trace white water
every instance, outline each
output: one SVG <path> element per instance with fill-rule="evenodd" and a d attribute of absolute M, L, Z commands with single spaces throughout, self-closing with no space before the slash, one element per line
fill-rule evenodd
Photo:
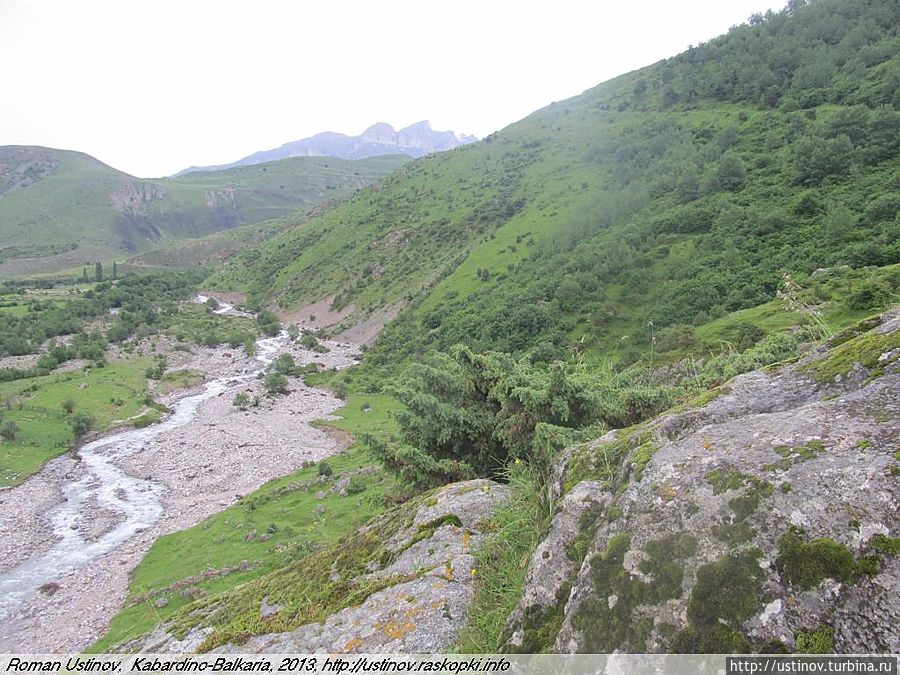
<path fill-rule="evenodd" d="M 27 560 L 14 569 L 0 575 L 0 619 L 9 616 L 42 585 L 52 581 L 69 571 L 81 567 L 118 546 L 159 519 L 164 511 L 161 500 L 165 487 L 153 481 L 133 477 L 115 466 L 113 460 L 142 451 L 149 441 L 164 432 L 184 426 L 193 420 L 201 403 L 253 378 L 269 364 L 287 338 L 286 331 L 277 336 L 257 340 L 256 360 L 260 365 L 237 376 L 222 377 L 207 383 L 202 392 L 182 399 L 173 405 L 173 414 L 163 421 L 150 427 L 115 433 L 82 446 L 79 453 L 85 473 L 84 477 L 64 487 L 65 500 L 48 514 L 54 534 L 61 539 L 48 550 Z M 90 516 L 88 510 L 92 496 L 105 509 L 119 512 L 123 519 L 116 527 L 95 541 L 87 542 L 77 529 L 79 520 Z M 228 303 L 222 303 L 216 313 L 235 311 Z"/>
<path fill-rule="evenodd" d="M 254 316 L 247 312 L 234 308 L 234 306 L 222 300 L 218 300 L 218 308 L 212 312 L 220 315 L 241 316 L 252 318 Z M 204 304 L 209 300 L 209 296 L 201 295 L 197 295 L 194 300 L 195 303 Z"/>

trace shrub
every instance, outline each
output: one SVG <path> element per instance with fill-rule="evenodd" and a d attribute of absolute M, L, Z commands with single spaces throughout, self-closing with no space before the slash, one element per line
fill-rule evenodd
<path fill-rule="evenodd" d="M 5 441 L 9 442 L 14 441 L 19 432 L 19 428 L 16 422 L 12 420 L 9 420 L 0 425 L 0 435 Z"/>
<path fill-rule="evenodd" d="M 275 314 L 269 310 L 263 308 L 257 315 L 257 324 L 261 332 L 267 335 L 272 336 L 277 335 L 281 328 L 280 322 Z"/>
<path fill-rule="evenodd" d="M 862 283 L 847 296 L 846 303 L 850 309 L 861 310 L 879 308 L 889 303 L 892 295 L 890 286 L 885 280 L 871 280 Z"/>
<path fill-rule="evenodd" d="M 286 375 L 291 375 L 295 374 L 296 368 L 295 362 L 291 354 L 287 353 L 281 353 L 274 361 L 271 367 L 272 371 Z"/>
<path fill-rule="evenodd" d="M 70 424 L 74 434 L 77 438 L 82 436 L 95 427 L 95 419 L 91 414 L 84 412 L 77 412 L 70 416 Z"/>
<path fill-rule="evenodd" d="M 288 380 L 282 373 L 272 372 L 265 376 L 264 385 L 268 393 L 271 395 L 285 394 L 287 392 Z"/>
<path fill-rule="evenodd" d="M 234 407 L 240 410 L 246 410 L 251 404 L 251 398 L 247 393 L 242 391 L 237 393 L 234 398 L 232 402 Z"/>
<path fill-rule="evenodd" d="M 590 375 L 575 366 L 558 361 L 550 365 L 534 364 L 527 357 L 516 360 L 508 354 L 493 352 L 478 354 L 459 346 L 449 355 L 434 352 L 425 362 L 411 365 L 404 373 L 401 384 L 391 391 L 407 408 L 395 415 L 400 427 L 400 438 L 392 441 L 363 439 L 375 455 L 406 483 L 427 486 L 479 476 L 496 476 L 512 459 L 536 460 L 543 465 L 548 452 L 572 441 L 578 430 L 594 425 L 624 427 L 634 423 L 673 404 L 674 390 L 667 387 L 649 387 L 643 384 L 616 383 L 609 377 Z"/>
<path fill-rule="evenodd" d="M 163 356 L 157 356 L 152 366 L 149 367 L 145 372 L 146 378 L 154 380 L 160 380 L 164 375 L 167 365 L 167 359 Z"/>

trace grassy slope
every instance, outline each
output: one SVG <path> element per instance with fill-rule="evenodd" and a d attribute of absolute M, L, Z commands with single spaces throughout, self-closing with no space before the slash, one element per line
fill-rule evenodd
<path fill-rule="evenodd" d="M 318 464 L 270 482 L 227 509 L 186 530 L 158 539 L 133 573 L 129 601 L 112 621 L 107 635 L 89 650 L 101 651 L 125 640 L 142 635 L 202 594 L 210 594 L 234 588 L 284 566 L 319 546 L 334 543 L 383 510 L 382 496 L 397 486 L 380 468 L 375 468 L 361 447 L 354 445 L 345 452 L 327 460 L 333 471 L 332 477 L 320 482 Z M 348 398 L 346 406 L 335 413 L 342 419 L 326 422 L 328 426 L 354 434 L 364 430 L 377 435 L 390 433 L 396 428 L 391 413 L 398 403 L 384 395 L 361 395 Z M 330 491 L 335 479 L 361 471 L 352 479 L 365 489 L 345 497 Z M 253 531 L 272 535 L 265 541 L 246 541 L 247 534 Z M 208 579 L 199 578 L 205 570 L 236 568 Z M 163 596 L 167 602 L 164 607 L 156 607 L 156 601 Z M 316 499 L 317 492 L 326 492 L 325 499 Z"/>
<path fill-rule="evenodd" d="M 875 197 L 896 189 L 897 156 L 869 161 L 860 146 L 850 173 L 803 186 L 795 178 L 796 143 L 854 102 L 851 95 L 835 106 L 822 99 L 797 112 L 791 105 L 772 109 L 759 101 L 696 96 L 668 101 L 667 63 L 613 80 L 572 100 L 548 107 L 479 144 L 414 162 L 336 209 L 267 241 L 218 273 L 213 280 L 223 288 L 244 288 L 285 308 L 337 294 L 336 305 L 351 303 L 362 313 L 404 299 L 412 304 L 366 361 L 393 364 L 427 347 L 444 347 L 462 338 L 478 346 L 520 350 L 557 335 L 597 360 L 611 351 L 624 352 L 623 336 L 644 351 L 657 343 L 650 321 L 660 328 L 690 328 L 693 342 L 667 350 L 671 359 L 737 340 L 742 322 L 770 331 L 789 329 L 800 319 L 772 301 L 782 268 L 793 271 L 820 303 L 833 329 L 869 312 L 874 305 L 854 309 L 846 303 L 852 288 L 874 280 L 896 293 L 897 271 L 889 238 L 891 224 L 867 217 Z M 878 53 L 855 77 L 861 102 L 899 65 L 896 28 L 872 49 Z M 298 582 L 303 565 L 293 565 L 276 574 L 231 591 L 228 602 L 245 612 L 228 620 L 236 627 L 243 620 L 258 622 L 258 597 L 268 582 Z M 815 278 L 812 270 L 852 259 L 870 244 L 876 248 L 877 266 Z M 728 151 L 739 158 L 747 175 L 740 186 L 723 189 L 713 184 Z M 826 230 L 826 212 L 837 203 L 853 211 L 852 227 L 835 235 Z M 503 623 L 501 613 L 478 635 L 468 635 L 466 644 L 481 645 Z M 523 567 L 527 550 L 500 551 L 510 569 Z M 696 195 L 683 199 L 681 177 L 696 177 Z M 548 324 L 530 333 L 529 318 L 547 316 Z M 502 315 L 516 312 L 521 323 L 502 323 Z M 359 422 L 367 427 L 377 419 L 359 411 Z M 569 280 L 577 286 L 573 294 L 559 292 Z M 806 197 L 819 206 L 809 212 L 801 206 Z M 674 84 L 690 78 L 676 68 Z M 826 11 L 842 3 L 822 1 Z M 277 593 L 291 595 L 290 583 Z"/>
<path fill-rule="evenodd" d="M 647 353 L 655 331 L 673 326 L 691 335 L 687 348 L 674 346 L 669 357 L 704 352 L 728 337 L 711 320 L 773 300 L 782 269 L 793 272 L 803 285 L 819 285 L 808 276 L 817 268 L 849 262 L 856 267 L 897 261 L 896 224 L 870 215 L 877 199 L 897 191 L 898 156 L 875 157 L 875 137 L 857 141 L 849 173 L 800 184 L 796 158 L 806 137 L 826 137 L 833 121 L 860 102 L 874 116 L 900 66 L 900 41 L 895 23 L 865 47 L 875 55 L 854 74 L 850 86 L 841 72 L 833 76 L 835 104 L 799 86 L 799 75 L 780 82 L 783 106 L 771 107 L 755 96 L 669 94 L 669 90 L 737 80 L 715 52 L 695 51 L 609 81 L 575 98 L 545 108 L 477 144 L 414 162 L 336 209 L 277 236 L 230 263 L 212 279 L 223 288 L 245 288 L 284 308 L 335 295 L 337 307 L 352 303 L 360 315 L 402 299 L 411 303 L 369 362 L 399 362 L 428 348 L 444 349 L 461 340 L 483 349 L 521 350 L 543 341 L 576 347 L 591 359 Z M 808 35 L 799 60 L 845 62 L 843 32 L 827 45 Z M 748 62 L 769 52 L 765 43 L 744 55 L 742 44 L 754 30 L 746 27 L 717 41 L 729 56 Z M 854 14 L 855 4 L 833 1 L 816 3 L 795 18 L 819 29 L 828 13 Z M 746 175 L 738 188 L 717 185 L 724 155 L 736 157 Z M 827 219 L 836 206 L 848 209 L 853 220 L 844 232 L 829 233 Z M 841 303 L 848 293 L 835 291 L 830 311 L 839 327 L 854 317 Z M 767 29 L 790 50 L 791 23 L 780 25 L 784 16 L 771 18 Z M 783 316 L 762 326 L 788 325 L 791 317 Z M 806 110 L 795 110 L 800 95 L 807 97 Z M 871 14 L 888 27 L 875 2 Z"/>
<path fill-rule="evenodd" d="M 0 163 L 22 161 L 21 152 L 52 170 L 28 186 L 0 192 L 0 249 L 5 257 L 39 257 L 65 251 L 65 246 L 79 244 L 93 260 L 105 252 L 101 259 L 121 259 L 124 253 L 149 250 L 161 243 L 200 236 L 246 223 L 254 223 L 286 215 L 299 208 L 307 211 L 330 200 L 344 197 L 409 160 L 404 156 L 381 157 L 357 162 L 327 158 L 295 158 L 254 166 L 209 173 L 196 173 L 173 179 L 137 179 L 105 165 L 85 154 L 51 149 L 10 146 L 0 149 Z"/>
<path fill-rule="evenodd" d="M 147 394 L 145 371 L 152 360 L 140 357 L 113 363 L 103 367 L 4 383 L 0 383 L 0 400 L 7 406 L 2 410 L 3 420 L 14 420 L 21 429 L 15 440 L 0 442 L 0 486 L 16 485 L 41 468 L 46 461 L 68 450 L 74 439 L 62 405 L 67 399 L 75 400 L 75 411 L 89 413 L 95 417 L 97 430 L 106 430 L 139 413 L 144 407 L 144 401 Z"/>

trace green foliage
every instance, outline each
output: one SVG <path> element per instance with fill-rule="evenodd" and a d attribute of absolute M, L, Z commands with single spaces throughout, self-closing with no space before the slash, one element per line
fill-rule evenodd
<path fill-rule="evenodd" d="M 331 349 L 320 343 L 316 335 L 310 332 L 306 332 L 299 338 L 299 344 L 305 348 L 318 353 L 328 353 Z"/>
<path fill-rule="evenodd" d="M 9 442 L 14 441 L 19 433 L 19 425 L 13 420 L 5 420 L 0 426 L 0 436 L 5 441 Z"/>
<path fill-rule="evenodd" d="M 487 536 L 475 553 L 476 559 L 473 602 L 468 611 L 468 622 L 460 637 L 455 650 L 460 653 L 495 653 L 500 650 L 507 637 L 504 633 L 506 622 L 512 611 L 521 599 L 525 581 L 526 561 L 540 540 L 544 526 L 549 518 L 548 505 L 542 494 L 541 479 L 533 468 L 523 463 L 510 465 L 507 479 L 510 489 L 510 498 L 485 525 Z M 526 652 L 544 652 L 551 645 L 561 619 L 560 612 L 542 622 L 533 621 L 525 640 Z"/>
<path fill-rule="evenodd" d="M 404 309 L 371 349 L 357 378 L 370 391 L 410 362 L 463 343 L 476 352 L 532 353 L 535 362 L 576 356 L 595 368 L 607 362 L 622 367 L 652 358 L 659 363 L 724 351 L 720 336 L 707 327 L 732 312 L 764 307 L 775 297 L 782 270 L 806 285 L 814 270 L 850 265 L 846 278 L 864 266 L 885 266 L 900 261 L 900 238 L 894 218 L 900 113 L 892 106 L 900 65 L 894 46 L 897 8 L 884 0 L 823 0 L 783 12 L 766 14 L 720 38 L 546 108 L 476 144 L 412 162 L 385 181 L 315 219 L 300 222 L 229 265 L 215 280 L 241 279 L 258 299 L 290 307 L 333 297 L 335 307 L 356 309 L 349 322 L 383 308 Z M 856 317 L 843 301 L 852 289 L 817 276 L 812 305 L 835 327 Z M 769 333 L 806 320 L 781 313 L 756 327 Z M 761 336 L 749 333 L 729 342 L 742 351 Z M 891 299 L 881 293 L 871 298 L 872 308 Z"/>
<path fill-rule="evenodd" d="M 287 378 L 282 374 L 277 372 L 270 372 L 265 376 L 264 385 L 266 390 L 269 395 L 279 395 L 287 393 L 288 382 Z"/>
<path fill-rule="evenodd" d="M 834 629 L 826 624 L 813 631 L 798 631 L 795 637 L 796 651 L 803 654 L 834 654 Z"/>
<path fill-rule="evenodd" d="M 167 367 L 167 358 L 163 355 L 157 355 L 154 359 L 153 365 L 147 369 L 146 374 L 147 379 L 157 380 L 161 380 Z"/>
<path fill-rule="evenodd" d="M 849 175 L 853 158 L 853 145 L 847 135 L 841 135 L 836 138 L 828 139 L 817 137 L 807 137 L 797 143 L 794 154 L 794 178 L 797 183 L 805 186 L 814 185 L 820 185 L 830 180 L 839 180 Z"/>
<path fill-rule="evenodd" d="M 251 404 L 251 396 L 246 392 L 242 391 L 235 394 L 232 403 L 234 407 L 240 410 L 245 410 L 249 408 Z"/>
<path fill-rule="evenodd" d="M 257 325 L 263 334 L 271 336 L 277 335 L 281 328 L 280 321 L 274 313 L 267 309 L 263 309 L 258 312 L 256 318 Z"/>
<path fill-rule="evenodd" d="M 821 538 L 810 541 L 804 541 L 799 530 L 792 528 L 783 534 L 779 541 L 779 554 L 775 562 L 775 566 L 787 582 L 796 585 L 805 590 L 812 588 L 827 577 L 846 582 L 850 581 L 856 569 L 854 557 L 847 547 L 828 538 Z"/>
<path fill-rule="evenodd" d="M 296 374 L 297 367 L 292 355 L 289 353 L 283 353 L 278 355 L 271 365 L 271 371 L 287 376 Z"/>
<path fill-rule="evenodd" d="M 734 153 L 726 153 L 717 163 L 711 186 L 712 190 L 721 190 L 734 192 L 743 188 L 746 180 L 746 170 L 742 161 L 739 156 Z"/>
<path fill-rule="evenodd" d="M 396 415 L 401 431 L 399 443 L 379 442 L 369 444 L 381 461 L 415 485 L 428 485 L 471 476 L 497 475 L 513 459 L 526 459 L 545 467 L 553 450 L 574 440 L 573 431 L 593 425 L 624 426 L 666 408 L 674 401 L 675 393 L 670 388 L 623 383 L 591 376 L 575 366 L 561 362 L 544 365 L 496 352 L 476 354 L 465 348 L 457 348 L 452 356 L 435 353 L 425 362 L 409 366 L 393 393 L 407 408 Z"/>
<path fill-rule="evenodd" d="M 96 424 L 96 418 L 88 412 L 77 412 L 72 414 L 69 419 L 72 430 L 76 438 L 81 437 L 94 428 Z"/>
<path fill-rule="evenodd" d="M 862 283 L 849 293 L 847 297 L 847 305 L 850 309 L 859 310 L 873 310 L 889 304 L 894 294 L 893 290 L 887 282 L 883 280 L 870 280 Z"/>

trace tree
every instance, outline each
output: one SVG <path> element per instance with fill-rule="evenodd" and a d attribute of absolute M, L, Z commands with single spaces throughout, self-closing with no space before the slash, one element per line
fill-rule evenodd
<path fill-rule="evenodd" d="M 856 217 L 854 213 L 841 204 L 834 204 L 829 207 L 823 222 L 823 228 L 827 238 L 831 241 L 839 241 L 843 240 L 852 232 L 856 222 Z"/>
<path fill-rule="evenodd" d="M 260 330 L 265 334 L 271 336 L 277 335 L 281 328 L 280 322 L 275 314 L 269 310 L 264 309 L 257 313 L 257 324 Z"/>
<path fill-rule="evenodd" d="M 847 135 L 843 134 L 832 139 L 825 139 L 818 137 L 807 137 L 797 142 L 794 151 L 794 160 L 795 182 L 801 185 L 819 185 L 829 179 L 838 179 L 849 175 L 853 157 L 853 145 Z"/>
<path fill-rule="evenodd" d="M 666 387 L 617 388 L 601 377 L 592 376 L 568 364 L 557 362 L 546 366 L 498 352 L 474 353 L 465 347 L 455 347 L 452 356 L 434 352 L 425 362 L 413 364 L 404 373 L 400 384 L 391 391 L 406 407 L 395 415 L 400 428 L 400 439 L 388 442 L 367 437 L 363 440 L 384 465 L 405 481 L 422 487 L 474 476 L 497 476 L 511 459 L 535 460 L 543 467 L 549 451 L 575 440 L 575 430 L 599 423 L 612 427 L 626 427 L 673 403 L 673 392 Z"/>
<path fill-rule="evenodd" d="M 93 429 L 96 421 L 94 417 L 90 414 L 85 412 L 77 412 L 70 416 L 70 424 L 74 434 L 77 438 L 82 436 L 92 429 Z"/>
<path fill-rule="evenodd" d="M 895 192 L 883 194 L 870 201 L 866 208 L 864 215 L 864 222 L 868 225 L 873 225 L 881 223 L 893 221 L 900 212 L 900 193 Z"/>
<path fill-rule="evenodd" d="M 95 263 L 95 281 L 102 282 L 104 278 L 103 275 L 103 268 L 102 263 L 99 261 Z"/>
<path fill-rule="evenodd" d="M 738 191 L 743 187 L 746 180 L 746 171 L 743 163 L 739 156 L 730 152 L 722 156 L 717 165 L 714 181 L 715 185 L 721 190 L 732 191 Z"/>
<path fill-rule="evenodd" d="M 70 414 L 74 411 L 75 405 L 74 400 L 70 398 L 66 398 L 61 404 L 62 409 L 68 414 Z"/>
<path fill-rule="evenodd" d="M 115 280 L 117 279 L 117 264 L 114 260 L 112 270 L 112 279 Z"/>
<path fill-rule="evenodd" d="M 582 294 L 582 290 L 580 284 L 572 278 L 565 278 L 557 288 L 554 295 L 557 302 L 561 310 L 568 312 L 574 310 Z"/>
<path fill-rule="evenodd" d="M 156 380 L 161 380 L 167 367 L 167 361 L 166 357 L 162 355 L 158 355 L 155 359 L 153 365 L 148 368 L 145 372 L 145 376 L 149 379 Z"/>

